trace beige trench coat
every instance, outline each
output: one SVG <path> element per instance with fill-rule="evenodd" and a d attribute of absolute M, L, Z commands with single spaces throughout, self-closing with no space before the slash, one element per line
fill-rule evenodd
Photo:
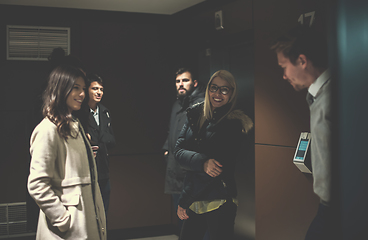
<path fill-rule="evenodd" d="M 71 123 L 72 134 L 78 138 L 69 137 L 66 142 L 57 132 L 56 125 L 46 118 L 33 130 L 30 142 L 30 152 L 32 156 L 28 181 L 28 191 L 40 208 L 39 219 L 36 240 L 71 239 L 106 240 L 106 223 L 104 209 L 100 190 L 96 181 L 92 183 L 91 178 L 91 174 L 85 142 L 86 137 L 82 128 L 77 126 L 81 124 L 77 121 Z M 95 178 L 97 181 L 97 173 L 95 163 L 92 160 Z M 92 187 L 95 191 L 95 199 L 93 200 L 93 194 Z M 90 154 L 93 154 L 89 144 Z"/>

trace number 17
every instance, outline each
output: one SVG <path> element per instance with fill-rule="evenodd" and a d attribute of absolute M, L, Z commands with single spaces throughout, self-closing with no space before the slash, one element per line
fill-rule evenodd
<path fill-rule="evenodd" d="M 310 17 L 310 21 L 309 26 L 313 26 L 312 25 L 314 21 L 315 11 L 311 11 L 313 12 L 304 13 L 306 14 L 301 14 L 298 20 L 298 22 L 301 22 L 299 23 L 304 24 L 304 18 Z"/>

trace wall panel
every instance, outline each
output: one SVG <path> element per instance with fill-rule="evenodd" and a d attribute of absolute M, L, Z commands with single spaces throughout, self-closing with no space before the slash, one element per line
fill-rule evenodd
<path fill-rule="evenodd" d="M 316 212 L 319 201 L 318 197 L 313 193 L 312 184 L 312 179 L 310 175 L 305 175 L 291 162 L 294 155 L 294 149 L 287 147 L 266 146 L 256 145 L 255 150 L 257 163 L 256 168 L 256 240 L 271 239 L 275 240 L 294 239 L 303 239 L 308 227 Z"/>
<path fill-rule="evenodd" d="M 165 167 L 163 158 L 159 155 L 129 155 L 127 156 L 111 156 L 110 161 L 110 169 L 112 190 L 111 194 L 111 198 L 108 216 L 108 227 L 110 230 L 115 229 L 136 228 L 135 227 L 171 224 L 171 196 L 163 193 L 164 185 Z"/>

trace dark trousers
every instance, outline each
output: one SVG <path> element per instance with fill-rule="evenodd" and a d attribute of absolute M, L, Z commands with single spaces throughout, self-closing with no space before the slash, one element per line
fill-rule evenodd
<path fill-rule="evenodd" d="M 205 235 L 206 231 L 208 231 L 208 235 L 210 240 L 229 240 L 233 239 L 234 233 L 234 229 L 235 219 L 237 207 L 232 201 L 228 201 L 218 209 L 207 213 L 201 214 L 197 214 L 192 211 L 188 209 L 187 212 L 189 218 L 184 221 L 179 240 L 202 240 Z"/>
<path fill-rule="evenodd" d="M 334 233 L 333 224 L 336 221 L 334 212 L 333 212 L 331 207 L 326 206 L 322 204 L 319 204 L 319 206 L 318 211 L 309 228 L 306 235 L 305 240 L 322 240 L 333 239 Z"/>
<path fill-rule="evenodd" d="M 105 211 L 106 219 L 107 217 L 108 210 L 110 198 L 111 187 L 110 180 L 109 178 L 107 179 L 101 179 L 98 181 L 102 197 Z"/>

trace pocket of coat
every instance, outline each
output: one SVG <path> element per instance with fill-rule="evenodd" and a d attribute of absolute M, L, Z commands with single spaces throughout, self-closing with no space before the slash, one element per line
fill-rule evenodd
<path fill-rule="evenodd" d="M 77 206 L 79 204 L 80 198 L 80 194 L 66 194 L 61 196 L 61 200 L 64 206 Z"/>

